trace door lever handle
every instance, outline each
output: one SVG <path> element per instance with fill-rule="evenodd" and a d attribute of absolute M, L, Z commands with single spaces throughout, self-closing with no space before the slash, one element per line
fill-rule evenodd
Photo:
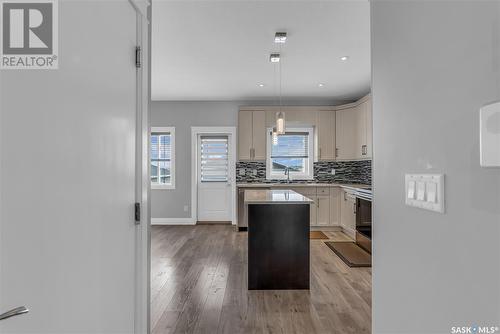
<path fill-rule="evenodd" d="M 30 312 L 29 311 L 26 307 L 22 306 L 21 306 L 8 311 L 0 315 L 0 320 L 3 320 L 8 318 L 26 313 Z"/>

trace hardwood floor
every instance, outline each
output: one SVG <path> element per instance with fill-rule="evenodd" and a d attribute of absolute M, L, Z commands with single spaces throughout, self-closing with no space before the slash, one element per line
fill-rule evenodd
<path fill-rule="evenodd" d="M 153 333 L 335 333 L 371 333 L 371 268 L 349 268 L 324 244 L 324 240 L 311 240 L 311 291 L 247 291 L 247 232 L 236 232 L 232 226 L 217 225 L 213 226 L 201 225 L 197 226 L 152 226 L 151 327 Z M 324 232 L 334 241 L 349 240 L 342 232 Z"/>

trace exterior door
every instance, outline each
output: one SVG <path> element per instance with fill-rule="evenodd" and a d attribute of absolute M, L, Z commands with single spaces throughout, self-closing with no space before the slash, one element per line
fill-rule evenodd
<path fill-rule="evenodd" d="M 231 149 L 229 145 L 231 141 L 228 135 L 209 134 L 211 135 L 198 135 L 198 154 L 197 158 L 198 164 L 197 178 L 198 210 L 198 221 L 232 221 L 232 183 L 231 166 L 232 160 L 230 156 Z"/>
<path fill-rule="evenodd" d="M 1 196 L 0 227 L 0 313 L 22 305 L 30 309 L 29 313 L 0 321 L 0 333 L 134 333 L 135 281 L 135 240 L 137 228 L 134 221 L 134 204 L 136 196 L 136 69 L 134 60 L 136 41 L 136 12 L 127 0 L 114 1 L 59 1 L 59 70 L 10 70 L 0 72 L 0 188 Z"/>

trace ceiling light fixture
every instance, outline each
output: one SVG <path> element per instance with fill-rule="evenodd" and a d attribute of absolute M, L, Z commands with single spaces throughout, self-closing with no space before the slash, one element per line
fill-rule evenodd
<path fill-rule="evenodd" d="M 287 33 L 285 32 L 276 32 L 274 42 L 277 43 L 283 44 L 286 43 L 287 37 Z"/>
<path fill-rule="evenodd" d="M 274 53 L 270 54 L 270 62 L 275 63 L 281 62 L 280 61 L 280 54 L 278 53 Z"/>
<path fill-rule="evenodd" d="M 265 87 L 265 84 L 261 83 L 257 85 L 260 87 Z"/>
<path fill-rule="evenodd" d="M 319 87 L 324 87 L 324 84 L 323 83 L 319 83 L 318 86 Z"/>
<path fill-rule="evenodd" d="M 349 59 L 349 56 L 342 56 L 340 59 L 343 61 L 345 61 Z"/>

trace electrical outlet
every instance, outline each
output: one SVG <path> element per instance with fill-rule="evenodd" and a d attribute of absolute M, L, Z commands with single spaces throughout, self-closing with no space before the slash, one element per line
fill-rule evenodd
<path fill-rule="evenodd" d="M 332 168 L 331 171 L 331 175 L 335 175 L 336 173 L 335 169 Z"/>
<path fill-rule="evenodd" d="M 244 168 L 240 168 L 239 170 L 238 168 L 238 175 L 241 176 L 245 176 L 245 170 Z"/>
<path fill-rule="evenodd" d="M 253 176 L 257 176 L 257 169 L 253 169 L 252 172 Z"/>
<path fill-rule="evenodd" d="M 183 209 L 184 209 L 184 212 L 188 212 L 189 208 L 188 205 L 185 205 Z"/>

